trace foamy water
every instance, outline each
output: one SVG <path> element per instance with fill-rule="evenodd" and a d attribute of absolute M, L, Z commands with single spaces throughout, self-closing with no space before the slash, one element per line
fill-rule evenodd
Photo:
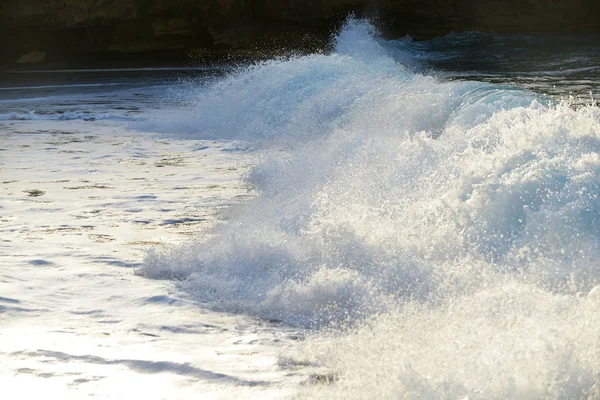
<path fill-rule="evenodd" d="M 584 398 L 600 396 L 600 199 L 600 110 L 593 106 L 575 108 L 518 88 L 471 81 L 448 81 L 414 72 L 416 60 L 402 61 L 375 37 L 369 24 L 351 20 L 337 37 L 333 53 L 266 62 L 236 73 L 195 94 L 195 108 L 138 123 L 141 127 L 199 138 L 238 138 L 259 150 L 262 160 L 246 178 L 255 198 L 229 211 L 228 222 L 215 228 L 210 234 L 172 250 L 157 249 L 148 255 L 141 272 L 151 278 L 178 278 L 180 288 L 220 310 L 248 313 L 313 329 L 316 336 L 303 347 L 306 357 L 331 369 L 334 384 L 307 389 L 306 396 L 329 398 Z"/>

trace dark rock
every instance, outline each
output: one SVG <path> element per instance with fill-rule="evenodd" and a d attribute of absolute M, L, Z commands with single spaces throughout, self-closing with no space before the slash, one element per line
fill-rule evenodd
<path fill-rule="evenodd" d="M 260 58 L 287 51 L 311 51 L 327 49 L 329 38 L 349 13 L 377 18 L 384 34 L 393 37 L 409 34 L 419 40 L 457 31 L 474 30 L 497 33 L 570 32 L 600 32 L 600 1 L 593 0 L 429 0 L 165 0 L 4 0 L 0 6 L 0 37 L 2 62 L 12 64 L 19 60 L 40 62 L 111 59 L 187 59 L 191 56 L 202 58 L 237 57 Z"/>
<path fill-rule="evenodd" d="M 44 61 L 45 57 L 45 52 L 39 51 L 32 51 L 28 53 L 23 55 L 17 59 L 16 63 L 21 64 L 40 63 Z"/>

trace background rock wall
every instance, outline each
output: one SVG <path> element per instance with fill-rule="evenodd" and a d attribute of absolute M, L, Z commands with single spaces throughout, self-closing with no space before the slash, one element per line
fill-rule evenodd
<path fill-rule="evenodd" d="M 208 59 L 231 56 L 253 58 L 271 55 L 281 51 L 312 51 L 326 48 L 331 33 L 350 11 L 360 16 L 378 17 L 384 33 L 390 36 L 412 35 L 418 39 L 442 35 L 451 31 L 478 30 L 488 32 L 600 32 L 600 0 L 594 0 L 370 0 L 4 0 L 0 4 L 1 59 L 2 63 L 109 59 L 178 58 L 187 59 L 191 56 Z"/>

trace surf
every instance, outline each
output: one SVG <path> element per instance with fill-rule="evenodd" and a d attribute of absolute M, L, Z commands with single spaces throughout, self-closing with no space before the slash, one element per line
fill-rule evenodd
<path fill-rule="evenodd" d="M 245 141 L 261 160 L 246 176 L 252 199 L 227 211 L 227 221 L 182 247 L 151 250 L 139 272 L 150 278 L 174 278 L 179 288 L 215 309 L 249 314 L 323 332 L 344 332 L 340 339 L 325 338 L 306 351 L 311 358 L 340 372 L 339 383 L 317 393 L 326 397 L 392 397 L 439 396 L 480 398 L 537 397 L 577 398 L 591 395 L 597 382 L 600 319 L 596 317 L 600 279 L 600 200 L 600 111 L 596 106 L 576 107 L 516 87 L 469 81 L 447 81 L 419 68 L 419 61 L 392 51 L 367 22 L 351 19 L 334 39 L 334 52 L 267 61 L 239 71 L 194 94 L 192 110 L 183 109 L 166 118 L 143 122 L 143 128 L 194 139 L 232 139 Z"/>

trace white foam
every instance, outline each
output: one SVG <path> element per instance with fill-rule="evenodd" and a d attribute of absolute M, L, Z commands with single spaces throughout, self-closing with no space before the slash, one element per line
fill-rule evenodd
<path fill-rule="evenodd" d="M 335 399 L 389 398 L 406 399 L 422 398 L 483 399 L 519 398 L 524 399 L 554 398 L 561 399 L 584 399 L 597 397 L 598 378 L 597 370 L 600 360 L 598 335 L 594 333 L 600 326 L 597 306 L 587 305 L 575 297 L 545 293 L 533 287 L 516 284 L 507 284 L 459 298 L 448 305 L 432 308 L 412 304 L 401 311 L 389 313 L 373 320 L 354 333 L 334 340 L 326 339 L 303 350 L 319 361 L 336 368 L 338 381 L 328 387 L 308 388 L 301 397 Z"/>
<path fill-rule="evenodd" d="M 600 111 L 592 106 L 576 110 L 517 89 L 472 82 L 442 82 L 413 72 L 389 57 L 364 23 L 351 22 L 336 40 L 337 52 L 262 63 L 232 76 L 198 95 L 197 109 L 152 123 L 153 128 L 199 137 L 242 138 L 263 149 L 264 159 L 247 178 L 257 197 L 230 212 L 229 223 L 216 227 L 211 236 L 169 251 L 150 253 L 141 272 L 150 277 L 179 277 L 182 288 L 220 309 L 246 312 L 312 327 L 355 324 L 377 318 L 321 355 L 328 342 L 315 353 L 320 361 L 338 370 L 344 379 L 327 394 L 342 397 L 352 392 L 356 397 L 458 397 L 491 398 L 552 396 L 566 398 L 591 393 L 598 365 L 597 321 L 588 324 L 578 296 L 599 284 L 600 231 L 598 227 L 600 180 Z M 378 356 L 383 366 L 365 373 L 375 362 Z"/>

